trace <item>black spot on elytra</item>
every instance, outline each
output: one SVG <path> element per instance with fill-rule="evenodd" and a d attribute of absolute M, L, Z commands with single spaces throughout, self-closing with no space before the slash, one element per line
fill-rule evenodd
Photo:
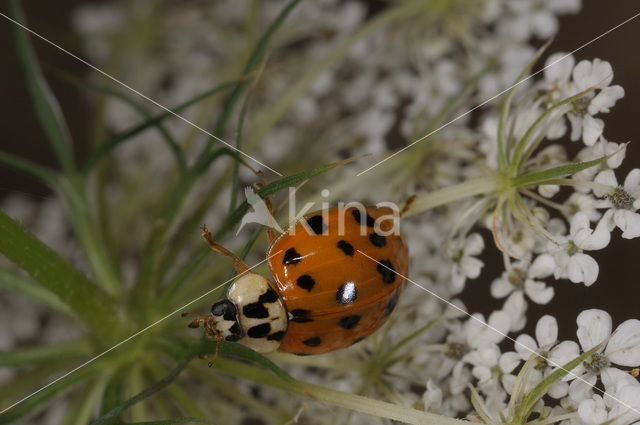
<path fill-rule="evenodd" d="M 362 316 L 358 315 L 349 315 L 351 316 L 346 316 L 340 319 L 339 322 L 339 326 L 343 328 L 344 329 L 352 329 L 357 326 Z"/>
<path fill-rule="evenodd" d="M 377 247 L 384 247 L 386 244 L 386 237 L 377 233 L 374 232 L 369 235 L 369 239 L 371 243 Z"/>
<path fill-rule="evenodd" d="M 289 248 L 285 253 L 283 260 L 283 265 L 296 264 L 300 261 L 301 257 L 299 253 L 293 248 Z"/>
<path fill-rule="evenodd" d="M 396 274 L 393 265 L 389 259 L 385 260 L 379 260 L 379 264 L 377 266 L 377 270 L 382 276 L 384 283 L 388 284 L 393 283 L 396 279 Z"/>
<path fill-rule="evenodd" d="M 322 342 L 321 338 L 316 336 L 307 339 L 301 342 L 304 344 L 311 347 L 315 347 L 319 346 Z"/>
<path fill-rule="evenodd" d="M 357 299 L 357 289 L 354 282 L 347 282 L 339 287 L 338 291 L 336 293 L 336 299 L 339 303 L 344 305 L 349 304 L 353 302 Z"/>
<path fill-rule="evenodd" d="M 361 225 L 367 224 L 365 225 L 368 227 L 374 227 L 374 223 L 375 223 L 374 219 L 368 214 L 367 213 L 356 208 L 352 210 L 352 213 L 355 220 Z"/>
<path fill-rule="evenodd" d="M 352 256 L 354 255 L 354 250 L 353 246 L 349 243 L 343 240 L 341 240 L 337 243 L 337 247 L 341 250 L 342 250 L 345 255 Z"/>
<path fill-rule="evenodd" d="M 315 284 L 315 283 L 314 279 L 310 276 L 305 274 L 305 275 L 300 276 L 296 281 L 298 286 L 310 292 L 313 288 Z"/>
<path fill-rule="evenodd" d="M 236 321 L 237 319 L 237 310 L 235 305 L 231 301 L 227 300 L 224 300 L 217 302 L 212 306 L 211 313 L 215 316 L 223 316 L 223 320 Z"/>
<path fill-rule="evenodd" d="M 243 334 L 242 329 L 237 322 L 229 328 L 229 333 L 230 331 L 231 335 L 226 336 L 225 340 L 230 342 L 234 342 L 237 341 L 243 337 Z"/>
<path fill-rule="evenodd" d="M 307 219 L 307 224 L 309 228 L 313 231 L 315 235 L 319 235 L 323 234 L 327 230 L 327 226 L 325 225 L 323 220 L 322 215 L 316 215 Z"/>
<path fill-rule="evenodd" d="M 310 353 L 291 353 L 298 356 L 306 356 L 310 355 Z"/>
<path fill-rule="evenodd" d="M 272 303 L 278 300 L 278 296 L 276 292 L 272 289 L 268 289 L 267 292 L 266 292 L 259 297 L 259 302 L 264 303 Z"/>
<path fill-rule="evenodd" d="M 248 329 L 247 335 L 252 338 L 262 338 L 266 337 L 269 333 L 271 329 L 271 327 L 269 323 L 262 323 L 264 324 L 257 325 L 252 327 Z"/>
<path fill-rule="evenodd" d="M 309 310 L 301 309 L 295 309 L 291 311 L 290 310 L 291 316 L 290 321 L 296 322 L 299 323 L 311 322 L 313 320 L 307 316 L 311 313 L 310 312 Z"/>
<path fill-rule="evenodd" d="M 280 341 L 284 336 L 285 332 L 283 331 L 279 331 L 267 336 L 267 340 L 271 341 L 275 340 L 276 341 Z"/>
<path fill-rule="evenodd" d="M 263 303 L 258 301 L 253 303 L 248 304 L 243 307 L 243 315 L 248 318 L 268 318 L 268 310 L 264 307 Z"/>
<path fill-rule="evenodd" d="M 395 292 L 389 299 L 385 308 L 385 310 L 383 314 L 383 318 L 391 314 L 391 313 L 395 308 L 397 304 L 399 296 L 398 292 Z"/>

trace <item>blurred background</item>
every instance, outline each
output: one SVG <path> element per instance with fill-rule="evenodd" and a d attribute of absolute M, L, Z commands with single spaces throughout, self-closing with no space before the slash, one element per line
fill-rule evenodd
<path fill-rule="evenodd" d="M 575 316 L 586 308 L 602 308 L 612 313 L 615 325 L 628 318 L 638 317 L 638 301 L 640 297 L 640 246 L 638 240 L 632 241 L 621 239 L 618 232 L 607 249 L 592 253 L 600 265 L 600 278 L 592 288 L 566 282 L 555 285 L 557 295 L 548 306 L 530 305 L 530 313 L 537 317 L 546 309 L 553 310 L 560 321 L 560 338 L 575 336 Z M 599 58 L 611 62 L 615 73 L 613 83 L 624 87 L 626 95 L 605 118 L 607 139 L 617 142 L 630 141 L 625 162 L 618 175 L 626 175 L 631 168 L 640 167 L 640 129 L 638 122 L 640 107 L 640 58 L 637 52 L 640 41 L 640 17 L 588 45 L 575 54 L 577 60 Z M 10 34 L 11 22 L 0 18 L 0 49 L 3 53 L 0 82 L 1 103 L 0 126 L 4 135 L 0 141 L 0 149 L 13 154 L 30 158 L 41 164 L 55 167 L 55 161 L 44 141 L 44 135 L 36 119 L 17 64 Z M 582 13 L 560 17 L 559 33 L 548 51 L 571 51 L 640 12 L 640 5 L 635 0 L 620 0 L 613 2 L 583 0 Z M 91 70 L 78 61 L 40 40 L 34 39 L 34 44 L 45 72 L 70 126 L 78 159 L 87 154 L 83 142 L 88 130 L 88 98 L 79 90 L 50 76 L 53 69 L 61 69 L 80 78 Z M 85 0 L 67 0 L 45 1 L 25 0 L 24 6 L 30 27 L 66 49 L 79 54 L 80 40 L 72 31 L 70 15 L 81 4 L 105 2 L 89 2 Z M 462 297 L 472 311 L 490 311 L 492 305 L 500 306 L 501 300 L 494 300 L 489 296 L 488 285 L 501 271 L 501 265 L 489 262 L 479 281 L 468 284 Z M 52 195 L 47 188 L 0 165 L 0 199 L 11 193 L 21 192 L 36 200 L 43 200 Z M 488 244 L 484 254 L 485 261 L 499 259 L 492 244 Z M 372 11 L 385 6 L 385 1 L 366 2 Z"/>

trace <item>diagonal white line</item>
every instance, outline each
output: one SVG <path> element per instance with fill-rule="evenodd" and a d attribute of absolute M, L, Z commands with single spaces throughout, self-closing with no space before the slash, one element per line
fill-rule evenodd
<path fill-rule="evenodd" d="M 397 275 L 405 279 L 420 289 L 426 292 L 473 319 L 507 339 L 511 341 L 535 355 L 543 359 L 548 363 L 562 370 L 572 377 L 585 383 L 605 396 L 609 397 L 624 406 L 639 414 L 640 414 L 640 410 L 633 407 L 597 387 L 571 371 L 566 369 L 562 366 L 543 356 L 527 346 L 521 343 L 482 320 L 471 314 L 423 286 L 396 271 L 392 268 L 378 261 L 372 257 L 358 249 L 356 249 L 357 252 Z"/>
<path fill-rule="evenodd" d="M 579 51 L 598 40 L 640 16 L 640 12 L 613 27 L 565 55 L 525 78 L 521 80 L 465 112 L 434 130 L 423 136 L 406 146 L 368 168 L 360 172 L 355 176 L 360 176 L 365 173 L 392 158 L 444 128 L 455 122 L 507 92 L 528 80 L 571 55 Z"/>
<path fill-rule="evenodd" d="M 239 277 L 262 264 L 281 252 L 283 251 L 280 250 L 254 265 L 245 271 L 240 273 L 201 295 L 179 308 L 123 340 L 117 344 L 99 354 L 59 377 L 32 393 L 0 411 L 0 415 L 6 412 L 21 403 L 70 375 L 101 357 L 151 328 L 184 309 L 190 305 L 212 293 L 227 283 L 238 278 Z"/>
<path fill-rule="evenodd" d="M 82 63 L 99 73 L 155 105 L 178 118 L 214 139 L 253 161 L 271 171 L 279 176 L 283 176 L 282 174 L 235 147 L 189 120 L 178 114 L 161 104 L 116 78 L 98 68 L 92 64 L 51 41 L 40 34 L 29 28 L 19 22 L 0 12 L 1 16 L 25 30 Z"/>

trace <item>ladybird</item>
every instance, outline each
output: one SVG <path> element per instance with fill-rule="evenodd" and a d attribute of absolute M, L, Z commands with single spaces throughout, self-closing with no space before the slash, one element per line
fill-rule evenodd
<path fill-rule="evenodd" d="M 268 228 L 269 240 L 267 260 L 272 276 L 272 281 L 249 270 L 248 266 L 230 251 L 213 241 L 211 234 L 203 225 L 203 236 L 213 250 L 232 258 L 239 277 L 230 285 L 225 299 L 212 304 L 211 315 L 203 316 L 192 313 L 182 314 L 199 316 L 188 326 L 195 327 L 203 326 L 207 334 L 218 341 L 231 341 L 240 343 L 260 353 L 266 353 L 278 350 L 299 355 L 321 354 L 344 348 L 358 342 L 374 332 L 386 321 L 396 305 L 408 272 L 408 249 L 403 237 L 397 232 L 391 232 L 391 208 L 369 207 L 336 207 L 304 216 L 278 236 L 272 228 Z M 272 205 L 265 199 L 270 210 Z"/>

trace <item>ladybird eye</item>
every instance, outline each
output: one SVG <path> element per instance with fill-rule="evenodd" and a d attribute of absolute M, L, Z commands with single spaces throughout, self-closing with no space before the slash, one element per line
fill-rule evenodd
<path fill-rule="evenodd" d="M 235 321 L 237 316 L 237 309 L 235 305 L 231 301 L 227 300 L 223 300 L 216 303 L 212 305 L 211 313 L 215 316 L 223 316 L 223 320 L 228 320 Z"/>

